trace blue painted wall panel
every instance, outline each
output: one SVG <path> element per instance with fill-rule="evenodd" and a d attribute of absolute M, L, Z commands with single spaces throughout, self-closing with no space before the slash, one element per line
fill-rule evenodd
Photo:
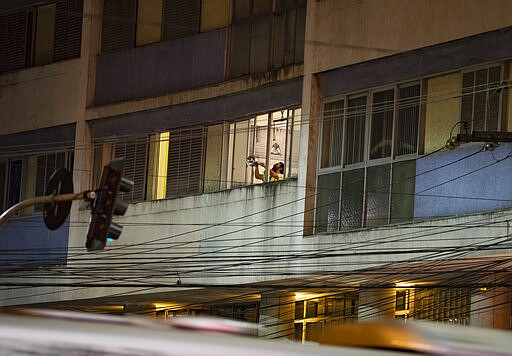
<path fill-rule="evenodd" d="M 69 229 L 69 218 L 59 229 L 52 231 L 48 230 L 40 213 L 33 216 L 8 220 L 10 221 L 0 227 L 0 269 L 62 264 L 66 263 L 67 257 Z"/>
<path fill-rule="evenodd" d="M 222 30 L 212 31 L 170 41 L 166 41 L 119 52 L 109 53 L 98 56 L 96 80 L 95 105 L 103 105 L 128 100 L 151 97 L 202 86 L 213 83 L 218 83 L 224 81 L 225 53 L 227 29 Z"/>
<path fill-rule="evenodd" d="M 419 219 L 481 212 L 512 207 L 512 185 L 509 178 L 512 174 L 512 143 L 502 143 L 494 152 L 481 150 L 483 144 L 474 143 L 472 144 L 465 144 L 454 150 L 442 152 L 421 158 L 417 160 L 414 219 Z"/>

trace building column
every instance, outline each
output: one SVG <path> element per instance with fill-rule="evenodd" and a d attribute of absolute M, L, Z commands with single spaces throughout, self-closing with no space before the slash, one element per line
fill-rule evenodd
<path fill-rule="evenodd" d="M 294 334 L 294 307 L 295 298 L 294 294 L 261 294 L 259 313 L 259 337 L 271 339 L 284 337 L 292 339 Z"/>
<path fill-rule="evenodd" d="M 358 320 L 368 320 L 384 318 L 389 318 L 393 319 L 395 314 L 395 309 L 396 289 L 392 288 L 374 288 L 367 289 L 363 288 L 359 292 Z"/>

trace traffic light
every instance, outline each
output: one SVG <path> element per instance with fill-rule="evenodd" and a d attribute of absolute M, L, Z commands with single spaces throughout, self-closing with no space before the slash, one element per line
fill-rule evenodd
<path fill-rule="evenodd" d="M 103 169 L 99 186 L 96 190 L 96 195 L 91 205 L 91 221 L 87 236 L 86 247 L 89 251 L 100 250 L 104 249 L 108 238 L 115 239 L 119 238 L 122 231 L 122 226 L 112 222 L 113 215 L 125 215 L 128 204 L 118 198 L 119 191 L 124 192 L 128 192 L 133 188 L 134 182 L 122 176 L 124 165 L 124 158 L 117 158 L 110 161 Z"/>

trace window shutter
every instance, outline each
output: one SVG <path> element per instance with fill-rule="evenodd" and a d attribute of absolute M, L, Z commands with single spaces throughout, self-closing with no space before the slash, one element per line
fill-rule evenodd
<path fill-rule="evenodd" d="M 178 38 L 193 34 L 199 33 L 200 23 L 200 0 L 164 0 L 164 10 L 163 14 L 164 18 L 163 23 L 164 27 L 163 34 L 164 39 L 167 40 Z"/>
<path fill-rule="evenodd" d="M 123 176 L 133 181 L 134 185 L 133 189 L 129 192 L 125 193 L 121 193 L 121 199 L 122 199 L 128 202 L 142 201 L 145 199 L 146 181 L 146 175 L 148 151 L 148 144 L 147 139 L 143 139 L 139 140 L 126 142 L 120 142 L 115 144 L 115 151 L 114 156 L 115 158 L 124 157 L 125 160 Z"/>
<path fill-rule="evenodd" d="M 167 197 L 175 197 L 184 195 L 200 193 L 202 190 L 202 166 L 204 150 L 204 133 L 202 127 L 201 129 L 185 130 L 175 133 L 171 131 L 170 138 L 168 160 L 167 185 L 166 188 Z"/>
<path fill-rule="evenodd" d="M 54 61 L 64 60 L 71 58 L 79 57 L 81 52 L 81 41 L 83 12 L 83 0 L 59 0 L 56 5 L 55 26 Z"/>
<path fill-rule="evenodd" d="M 21 69 L 25 67 L 26 53 L 27 29 L 27 12 L 25 11 L 18 12 L 0 16 L 0 72 L 6 72 Z"/>
<path fill-rule="evenodd" d="M 126 49 L 133 48 L 135 43 L 136 18 L 137 4 L 137 0 L 105 0 L 103 12 L 102 39 L 102 52 L 112 52 Z"/>

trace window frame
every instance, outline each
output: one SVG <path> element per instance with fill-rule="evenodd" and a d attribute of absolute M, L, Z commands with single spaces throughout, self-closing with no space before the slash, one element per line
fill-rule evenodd
<path fill-rule="evenodd" d="M 360 228 L 384 225 L 382 224 L 369 224 L 368 186 L 369 170 L 380 166 L 389 165 L 388 179 L 387 220 L 384 224 L 389 224 L 398 219 L 392 215 L 394 206 L 393 194 L 395 181 L 394 176 L 395 165 L 400 163 L 409 161 L 417 157 L 420 153 L 422 116 L 423 116 L 421 95 L 424 85 L 423 80 L 417 79 L 369 89 L 364 91 L 349 93 L 328 98 L 322 103 L 321 121 L 319 132 L 318 153 L 316 182 L 317 192 L 315 207 L 316 211 L 314 224 L 316 232 L 329 232 L 348 231 Z M 386 106 L 392 108 L 391 141 L 388 155 L 384 157 L 371 158 L 370 147 L 374 115 L 374 95 L 393 89 L 393 103 Z M 398 144 L 400 137 L 398 130 L 399 116 L 401 108 L 400 95 L 402 88 L 417 87 L 419 95 L 413 102 L 412 107 L 417 108 L 415 120 L 415 136 L 416 146 L 413 153 L 405 153 L 399 155 Z M 361 225 L 357 227 L 344 227 L 343 220 L 343 190 L 345 175 L 349 172 L 355 172 L 363 168 Z M 331 117 L 325 113 L 326 106 L 343 102 L 343 109 L 339 119 L 342 120 L 341 127 L 342 134 L 341 143 L 335 145 L 341 148 L 341 165 L 323 166 L 325 162 L 323 155 L 326 151 L 324 144 L 324 136 L 326 132 L 324 128 L 325 119 Z M 318 190 L 321 176 L 338 173 L 340 181 L 337 185 L 339 200 L 337 209 L 338 223 L 337 228 L 329 228 L 329 224 L 324 226 L 320 217 L 335 213 L 336 209 L 331 212 L 322 213 L 319 209 L 318 203 L 320 199 Z M 362 161 L 347 160 L 347 145 L 351 143 L 347 138 L 349 134 L 347 124 L 350 119 L 350 99 L 356 100 L 362 97 L 366 98 L 365 108 L 364 118 L 364 129 L 360 129 L 358 133 L 365 136 L 359 139 L 364 145 L 362 152 Z M 330 206 L 335 207 L 329 203 L 326 208 Z"/>

